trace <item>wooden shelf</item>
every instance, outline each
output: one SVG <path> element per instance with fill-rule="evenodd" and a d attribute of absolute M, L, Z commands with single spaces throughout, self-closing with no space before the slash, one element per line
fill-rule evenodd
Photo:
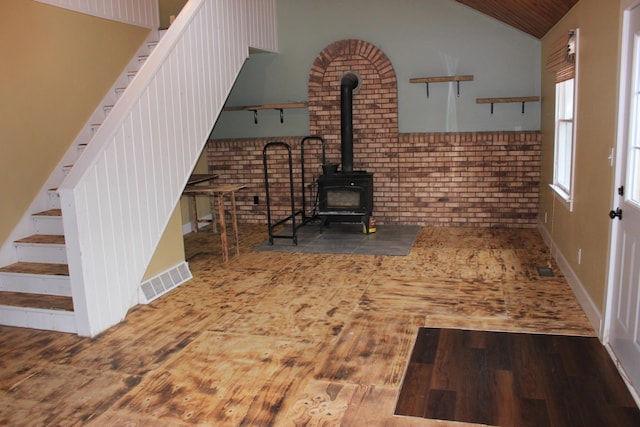
<path fill-rule="evenodd" d="M 491 114 L 493 114 L 493 108 L 494 104 L 499 103 L 522 103 L 522 112 L 524 115 L 524 109 L 525 103 L 530 102 L 540 102 L 540 96 L 528 96 L 526 97 L 513 97 L 491 98 L 477 98 L 476 101 L 477 104 L 491 104 Z"/>
<path fill-rule="evenodd" d="M 471 81 L 475 80 L 473 75 L 461 75 L 459 76 L 441 76 L 433 77 L 415 78 L 411 78 L 409 83 L 431 83 L 450 82 Z"/>
<path fill-rule="evenodd" d="M 540 100 L 540 96 L 530 96 L 528 97 L 518 97 L 496 98 L 479 98 L 475 101 L 479 104 L 485 104 L 490 103 L 488 104 L 501 103 L 511 103 L 532 102 L 536 102 Z"/>
<path fill-rule="evenodd" d="M 255 105 L 251 106 L 247 106 L 227 107 L 223 109 L 226 111 L 253 111 L 269 109 L 275 109 L 280 110 L 284 109 L 305 108 L 308 106 L 308 102 L 298 102 L 296 103 L 289 103 L 269 104 Z"/>
<path fill-rule="evenodd" d="M 264 104 L 261 105 L 245 106 L 227 107 L 222 110 L 227 111 L 253 111 L 254 115 L 254 123 L 257 124 L 258 122 L 258 110 L 262 110 L 273 109 L 280 111 L 280 123 L 284 123 L 284 115 L 283 110 L 287 109 L 308 108 L 308 102 L 296 102 L 294 103 Z"/>
<path fill-rule="evenodd" d="M 474 75 L 459 75 L 457 76 L 440 76 L 417 78 L 410 78 L 410 83 L 426 83 L 426 89 L 427 97 L 429 97 L 429 83 L 434 83 L 457 82 L 457 95 L 460 96 L 460 82 L 465 81 L 474 81 Z"/>

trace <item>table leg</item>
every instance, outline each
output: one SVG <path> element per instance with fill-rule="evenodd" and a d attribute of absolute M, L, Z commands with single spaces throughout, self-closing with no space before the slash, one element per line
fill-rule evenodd
<path fill-rule="evenodd" d="M 209 198 L 210 204 L 210 209 L 212 217 L 211 221 L 212 227 L 212 231 L 213 233 L 217 232 L 217 223 L 216 219 L 215 206 L 214 195 L 210 194 Z"/>
<path fill-rule="evenodd" d="M 231 191 L 231 206 L 232 226 L 235 238 L 235 242 L 236 256 L 239 256 L 240 252 L 239 251 L 239 240 L 237 222 L 236 209 L 235 192 Z"/>
<path fill-rule="evenodd" d="M 221 242 L 223 259 L 223 263 L 228 263 L 229 259 L 227 244 L 226 226 L 225 222 L 224 207 L 224 198 L 223 194 L 219 193 L 217 195 L 219 211 L 219 225 Z"/>
<path fill-rule="evenodd" d="M 196 195 L 192 195 L 190 196 L 191 202 L 192 218 L 192 222 L 193 232 L 198 232 L 198 221 L 197 204 Z"/>

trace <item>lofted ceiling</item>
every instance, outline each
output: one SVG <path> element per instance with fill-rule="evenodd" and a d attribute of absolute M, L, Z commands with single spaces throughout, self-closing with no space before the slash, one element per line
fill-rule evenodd
<path fill-rule="evenodd" d="M 455 0 L 460 3 L 492 17 L 509 25 L 538 38 L 542 38 L 579 0 Z"/>

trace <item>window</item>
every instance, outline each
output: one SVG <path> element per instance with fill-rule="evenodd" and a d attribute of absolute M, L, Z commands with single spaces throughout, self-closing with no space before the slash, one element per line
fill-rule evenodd
<path fill-rule="evenodd" d="M 574 85 L 575 79 L 570 79 L 556 84 L 556 109 L 554 151 L 554 168 L 553 189 L 564 199 L 571 203 L 573 186 L 572 187 L 573 175 L 574 153 Z"/>
<path fill-rule="evenodd" d="M 626 172 L 627 178 L 626 187 L 629 191 L 625 191 L 625 200 L 634 204 L 640 207 L 640 36 L 636 35 L 634 38 L 634 47 L 635 51 L 634 58 L 634 67 L 633 86 L 631 104 L 630 123 L 627 160 L 628 163 Z"/>
<path fill-rule="evenodd" d="M 575 148 L 576 144 L 575 133 L 575 121 L 577 82 L 578 30 L 572 30 L 552 44 L 547 61 L 547 70 L 555 72 L 555 123 L 554 146 L 554 166 L 552 188 L 562 200 L 568 204 L 569 210 L 572 210 L 574 187 L 573 181 L 575 162 Z"/>

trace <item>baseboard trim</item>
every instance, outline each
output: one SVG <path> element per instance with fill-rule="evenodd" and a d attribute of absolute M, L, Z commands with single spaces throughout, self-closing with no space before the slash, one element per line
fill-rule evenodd
<path fill-rule="evenodd" d="M 578 277 L 572 269 L 566 258 L 562 253 L 544 225 L 539 221 L 537 227 L 545 242 L 549 246 L 551 253 L 562 273 L 565 277 L 578 301 L 601 341 L 603 340 L 602 333 L 602 329 L 603 319 L 602 314 L 598 309 L 580 281 Z"/>
<path fill-rule="evenodd" d="M 200 229 L 211 224 L 212 216 L 211 214 L 198 218 L 206 221 L 204 222 L 199 222 L 198 225 L 198 229 Z M 187 222 L 189 223 L 182 224 L 182 231 L 183 235 L 189 234 L 190 233 L 194 231 L 193 224 L 192 222 Z"/>

